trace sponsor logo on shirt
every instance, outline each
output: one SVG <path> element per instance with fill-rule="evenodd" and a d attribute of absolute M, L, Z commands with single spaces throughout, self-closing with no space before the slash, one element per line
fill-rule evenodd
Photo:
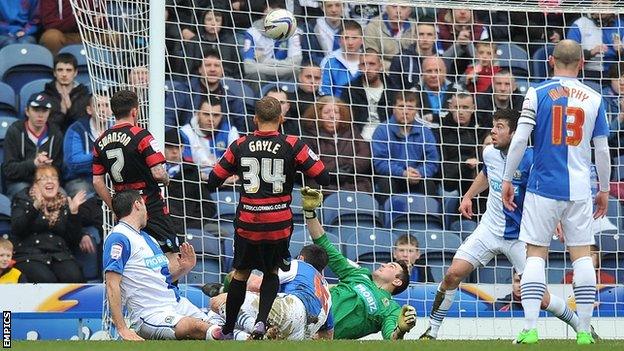
<path fill-rule="evenodd" d="M 365 285 L 361 284 L 355 284 L 354 289 L 359 296 L 364 300 L 367 305 L 369 314 L 373 314 L 377 312 L 378 308 L 374 295 Z"/>
<path fill-rule="evenodd" d="M 123 250 L 123 246 L 120 244 L 113 244 L 111 247 L 110 255 L 112 259 L 116 260 L 119 259 L 122 255 Z"/>
<path fill-rule="evenodd" d="M 309 157 L 313 159 L 314 161 L 318 161 L 319 159 L 319 158 L 314 152 L 312 149 L 308 149 L 308 151 Z"/>
<path fill-rule="evenodd" d="M 146 258 L 144 260 L 146 267 L 151 269 L 155 269 L 167 266 L 168 264 L 168 260 L 164 254 L 159 254 L 154 256 Z"/>

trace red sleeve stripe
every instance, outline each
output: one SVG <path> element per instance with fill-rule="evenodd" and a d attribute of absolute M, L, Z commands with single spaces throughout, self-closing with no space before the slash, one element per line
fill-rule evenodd
<path fill-rule="evenodd" d="M 114 184 L 113 186 L 114 190 L 118 192 L 118 191 L 129 190 L 142 190 L 146 188 L 147 184 L 144 182 L 135 182 L 133 183 Z"/>
<path fill-rule="evenodd" d="M 290 147 L 295 147 L 295 145 L 298 139 L 297 137 L 291 135 L 287 135 L 286 137 L 286 141 L 292 146 Z"/>
<path fill-rule="evenodd" d="M 93 175 L 102 175 L 106 174 L 106 170 L 105 167 L 99 164 L 94 163 L 92 166 L 92 169 Z"/>
<path fill-rule="evenodd" d="M 137 150 L 139 153 L 143 153 L 149 146 L 150 148 L 150 143 L 153 139 L 153 137 L 152 136 L 148 134 L 143 138 L 141 140 L 138 144 L 137 146 Z"/>
<path fill-rule="evenodd" d="M 225 169 L 221 164 L 217 164 L 213 169 L 213 173 L 219 178 L 221 179 L 225 179 L 232 175 L 232 174 Z"/>
<path fill-rule="evenodd" d="M 290 220 L 292 219 L 292 213 L 290 209 L 283 210 L 271 212 L 252 212 L 246 211 L 241 209 L 239 213 L 239 221 L 249 223 L 251 224 L 256 223 L 264 223 L 268 224 Z"/>
<path fill-rule="evenodd" d="M 165 158 L 162 153 L 158 152 L 153 154 L 149 156 L 145 159 L 147 166 L 151 168 L 152 167 L 159 164 L 164 163 L 166 162 Z"/>
<path fill-rule="evenodd" d="M 248 136 L 244 136 L 240 137 L 240 138 L 236 140 L 236 144 L 239 145 L 245 141 L 247 137 Z"/>
<path fill-rule="evenodd" d="M 274 231 L 264 231 L 260 232 L 254 231 L 248 231 L 238 227 L 236 234 L 242 237 L 252 241 L 275 241 L 285 239 L 291 235 L 292 230 L 291 226 L 286 228 Z"/>
<path fill-rule="evenodd" d="M 324 164 L 323 164 L 320 160 L 315 162 L 313 166 L 312 166 L 307 170 L 305 172 L 306 175 L 313 178 L 317 177 L 325 168 Z"/>
<path fill-rule="evenodd" d="M 296 164 L 300 165 L 305 163 L 309 157 L 308 152 L 309 148 L 306 144 L 295 157 Z"/>
<path fill-rule="evenodd" d="M 241 203 L 243 203 L 251 205 L 267 205 L 287 202 L 291 201 L 291 196 L 290 194 L 288 195 L 274 197 L 260 198 L 251 198 L 242 196 L 240 200 Z"/>
<path fill-rule="evenodd" d="M 231 150 L 231 148 L 228 148 L 223 156 L 226 161 L 232 165 L 235 165 L 235 161 L 236 161 L 233 153 Z"/>
<path fill-rule="evenodd" d="M 145 130 L 145 129 L 142 128 L 138 126 L 131 126 L 129 130 L 134 135 L 136 135 Z"/>

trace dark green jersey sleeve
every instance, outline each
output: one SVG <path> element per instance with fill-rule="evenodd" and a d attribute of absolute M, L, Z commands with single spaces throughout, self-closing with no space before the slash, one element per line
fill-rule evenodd
<path fill-rule="evenodd" d="M 340 280 L 346 280 L 350 277 L 363 275 L 366 276 L 370 276 L 369 270 L 361 267 L 355 266 L 341 253 L 339 252 L 329 240 L 324 233 L 320 238 L 313 240 L 314 243 L 322 247 L 328 255 L 329 259 L 328 265 L 331 270 L 337 275 Z"/>
<path fill-rule="evenodd" d="M 383 309 L 382 315 L 380 316 L 382 319 L 382 328 L 381 328 L 383 339 L 388 340 L 392 338 L 392 335 L 395 330 L 397 326 L 399 317 L 401 312 L 401 308 L 395 301 L 391 301 L 389 306 Z"/>

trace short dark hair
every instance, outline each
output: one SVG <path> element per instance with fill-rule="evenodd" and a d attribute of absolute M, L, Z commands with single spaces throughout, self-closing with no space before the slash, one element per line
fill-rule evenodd
<path fill-rule="evenodd" d="M 256 115 L 261 121 L 268 122 L 274 121 L 278 119 L 282 112 L 281 109 L 281 104 L 275 97 L 265 96 L 258 101 L 255 106 L 256 110 Z"/>
<path fill-rule="evenodd" d="M 407 90 L 405 91 L 399 91 L 395 94 L 393 106 L 397 104 L 398 101 L 407 101 L 411 102 L 415 100 L 417 107 L 421 107 L 421 103 L 419 95 L 414 91 Z"/>
<path fill-rule="evenodd" d="M 399 264 L 402 269 L 401 273 L 397 274 L 397 278 L 401 280 L 402 284 L 394 289 L 392 293 L 392 295 L 397 295 L 403 292 L 408 288 L 410 280 L 410 273 L 408 263 L 403 260 L 399 260 L 395 263 Z"/>
<path fill-rule="evenodd" d="M 344 34 L 346 30 L 355 30 L 359 31 L 360 35 L 364 35 L 363 34 L 362 26 L 356 21 L 352 20 L 343 20 L 341 28 L 339 32 L 340 36 L 344 35 Z"/>
<path fill-rule="evenodd" d="M 214 48 L 210 47 L 208 48 L 204 48 L 203 53 L 203 59 L 211 57 L 216 58 L 220 60 L 221 58 L 221 56 L 218 50 Z"/>
<path fill-rule="evenodd" d="M 403 234 L 395 241 L 394 246 L 405 245 L 411 245 L 417 247 L 415 248 L 419 248 L 419 243 L 417 239 L 413 236 L 409 234 Z"/>
<path fill-rule="evenodd" d="M 139 192 L 135 190 L 125 190 L 115 194 L 112 199 L 112 208 L 115 215 L 118 219 L 123 218 L 131 214 L 133 207 L 134 203 L 141 200 L 141 196 Z"/>
<path fill-rule="evenodd" d="M 127 117 L 133 108 L 138 108 L 139 104 L 138 101 L 138 97 L 136 93 L 132 91 L 128 90 L 120 90 L 115 93 L 110 100 L 111 109 L 113 113 L 117 119 Z"/>
<path fill-rule="evenodd" d="M 511 109 L 500 109 L 495 111 L 492 117 L 494 121 L 501 120 L 505 120 L 508 124 L 511 132 L 515 132 L 520 115 L 519 111 Z"/>
<path fill-rule="evenodd" d="M 77 70 L 78 64 L 76 57 L 73 54 L 69 53 L 60 53 L 55 56 L 53 64 L 54 69 L 56 69 L 57 64 L 60 63 L 71 64 L 75 70 L 76 68 Z"/>
<path fill-rule="evenodd" d="M 322 272 L 327 265 L 329 260 L 328 256 L 325 250 L 320 246 L 315 244 L 311 244 L 303 247 L 300 252 L 299 255 L 303 256 L 305 262 L 313 266 L 317 271 Z"/>
<path fill-rule="evenodd" d="M 208 94 L 201 97 L 199 106 L 197 107 L 201 108 L 201 106 L 205 103 L 209 104 L 211 106 L 221 106 L 221 98 L 217 96 L 212 94 Z"/>
<path fill-rule="evenodd" d="M 267 7 L 269 7 L 272 9 L 286 9 L 286 7 L 285 0 L 268 0 L 267 3 Z"/>

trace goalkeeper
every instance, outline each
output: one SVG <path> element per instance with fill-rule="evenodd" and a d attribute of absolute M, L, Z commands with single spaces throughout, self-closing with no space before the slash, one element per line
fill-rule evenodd
<path fill-rule="evenodd" d="M 381 331 L 384 339 L 398 340 L 403 338 L 405 334 L 415 325 L 416 314 L 413 306 L 405 305 L 401 308 L 396 302 L 392 300 L 392 296 L 403 292 L 409 285 L 409 271 L 404 261 L 383 264 L 380 268 L 371 273 L 368 269 L 355 266 L 342 255 L 327 238 L 321 225 L 316 216 L 315 210 L 321 205 L 323 197 L 320 191 L 306 187 L 301 190 L 303 197 L 303 208 L 306 219 L 308 230 L 315 244 L 319 245 L 327 252 L 329 259 L 328 267 L 339 277 L 339 284 L 330 288 L 332 304 L 331 311 L 334 317 L 334 339 L 357 339 Z"/>

